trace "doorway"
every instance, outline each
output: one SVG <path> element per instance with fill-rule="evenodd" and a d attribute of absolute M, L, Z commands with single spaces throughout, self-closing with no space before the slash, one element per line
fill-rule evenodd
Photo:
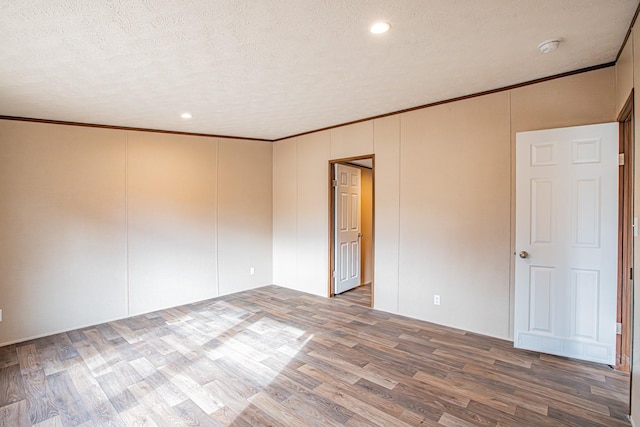
<path fill-rule="evenodd" d="M 329 297 L 335 297 L 350 303 L 369 307 L 373 307 L 374 295 L 374 182 L 375 160 L 373 154 L 329 161 L 329 215 L 330 219 L 329 236 L 329 278 L 328 293 Z"/>
<path fill-rule="evenodd" d="M 618 217 L 618 267 L 617 308 L 616 319 L 617 325 L 615 369 L 625 372 L 630 372 L 632 347 L 631 336 L 631 318 L 633 295 L 633 241 L 635 220 L 633 219 L 634 147 L 633 124 L 634 100 L 634 92 L 632 91 L 623 108 L 618 118 L 619 126 L 619 152 Z"/>

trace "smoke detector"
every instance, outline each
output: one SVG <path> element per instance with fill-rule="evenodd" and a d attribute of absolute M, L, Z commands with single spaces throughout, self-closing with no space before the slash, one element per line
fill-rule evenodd
<path fill-rule="evenodd" d="M 546 54 L 551 52 L 557 49 L 559 45 L 563 40 L 564 39 L 560 37 L 556 37 L 558 38 L 555 38 L 544 41 L 538 45 L 538 49 L 542 52 L 540 53 Z"/>

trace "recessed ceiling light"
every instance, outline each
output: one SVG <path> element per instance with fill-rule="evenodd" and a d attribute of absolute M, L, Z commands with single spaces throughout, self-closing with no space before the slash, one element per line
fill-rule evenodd
<path fill-rule="evenodd" d="M 185 112 L 181 114 L 181 118 L 187 120 L 192 118 L 192 117 L 191 113 L 187 112 Z"/>
<path fill-rule="evenodd" d="M 546 54 L 551 52 L 557 49 L 559 45 L 563 40 L 563 38 L 559 37 L 556 38 L 547 40 L 543 42 L 538 45 L 538 49 L 542 52 L 540 53 Z"/>
<path fill-rule="evenodd" d="M 374 34 L 381 34 L 387 32 L 391 27 L 391 25 L 387 22 L 375 22 L 370 28 L 370 32 Z"/>

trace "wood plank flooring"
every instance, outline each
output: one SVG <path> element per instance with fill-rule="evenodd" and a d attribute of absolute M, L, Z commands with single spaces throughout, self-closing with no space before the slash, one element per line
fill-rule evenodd
<path fill-rule="evenodd" d="M 371 283 L 362 285 L 340 294 L 335 295 L 334 298 L 350 303 L 360 305 L 367 307 L 371 307 Z"/>
<path fill-rule="evenodd" d="M 0 426 L 127 426 L 131 425 L 236 426 L 560 426 L 627 426 L 629 376 L 604 366 L 514 349 L 509 342 L 372 310 L 336 299 L 326 299 L 274 286 L 270 286 L 0 348 Z"/>

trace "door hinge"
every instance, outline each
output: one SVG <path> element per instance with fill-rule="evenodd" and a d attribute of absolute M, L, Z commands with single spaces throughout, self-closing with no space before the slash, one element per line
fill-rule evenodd
<path fill-rule="evenodd" d="M 616 334 L 621 335 L 622 333 L 622 323 L 616 323 Z"/>
<path fill-rule="evenodd" d="M 630 274 L 629 279 L 632 280 L 633 280 L 633 269 L 631 266 L 630 270 Z"/>
<path fill-rule="evenodd" d="M 625 162 L 625 154 L 623 153 L 619 153 L 619 157 L 618 160 L 619 166 L 624 166 Z"/>
<path fill-rule="evenodd" d="M 332 180 L 332 185 L 333 187 L 337 187 L 337 180 Z"/>
<path fill-rule="evenodd" d="M 336 277 L 336 272 L 334 271 L 331 272 L 331 277 L 334 278 Z"/>

